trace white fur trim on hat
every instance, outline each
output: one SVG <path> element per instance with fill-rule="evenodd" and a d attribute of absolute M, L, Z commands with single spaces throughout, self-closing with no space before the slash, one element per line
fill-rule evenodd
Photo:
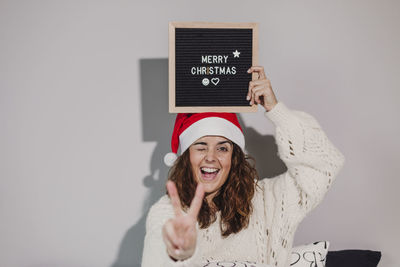
<path fill-rule="evenodd" d="M 235 125 L 229 121 L 225 119 L 217 117 L 209 117 L 200 120 L 194 123 L 184 131 L 180 134 L 179 139 L 181 149 L 181 153 L 182 153 L 199 138 L 209 135 L 222 136 L 230 140 L 235 143 L 244 151 L 245 143 L 244 136 L 240 128 Z"/>
<path fill-rule="evenodd" d="M 164 163 L 169 167 L 173 166 L 174 163 L 177 158 L 177 154 L 171 152 L 167 153 L 164 157 Z"/>

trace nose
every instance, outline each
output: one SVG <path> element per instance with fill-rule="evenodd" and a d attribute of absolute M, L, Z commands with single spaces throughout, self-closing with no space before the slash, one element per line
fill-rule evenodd
<path fill-rule="evenodd" d="M 214 149 L 208 149 L 206 154 L 205 156 L 205 160 L 208 162 L 214 162 L 216 160 L 216 156 L 215 152 L 216 153 Z"/>

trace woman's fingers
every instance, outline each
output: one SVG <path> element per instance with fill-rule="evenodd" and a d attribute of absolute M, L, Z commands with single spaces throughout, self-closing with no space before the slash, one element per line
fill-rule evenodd
<path fill-rule="evenodd" d="M 270 80 L 268 80 L 265 74 L 264 68 L 261 66 L 252 66 L 248 71 L 248 73 L 257 73 L 259 77 L 255 80 L 249 82 L 249 86 L 248 93 L 246 99 L 250 101 L 250 105 L 254 105 L 255 103 L 260 104 L 264 107 L 267 112 L 271 110 L 278 102 L 272 88 Z"/>
<path fill-rule="evenodd" d="M 196 190 L 195 195 L 192 201 L 189 209 L 188 214 L 190 216 L 195 220 L 193 221 L 197 221 L 197 217 L 202 205 L 203 200 L 204 196 L 204 188 L 203 184 L 199 183 L 198 184 Z"/>
<path fill-rule="evenodd" d="M 256 87 L 259 88 L 259 86 L 265 86 L 267 84 L 266 80 L 257 80 L 255 81 L 250 81 L 249 84 L 248 93 L 246 99 L 249 101 L 253 100 L 252 104 L 251 102 L 250 104 L 252 105 L 254 101 L 253 95 Z"/>
<path fill-rule="evenodd" d="M 196 226 L 197 217 L 203 201 L 204 195 L 204 188 L 202 184 L 199 184 L 196 189 L 196 192 L 191 204 L 187 216 L 183 213 L 177 189 L 175 185 L 172 181 L 168 181 L 166 186 L 168 191 L 175 214 L 175 218 L 170 219 L 164 224 L 162 234 L 163 232 L 163 239 L 167 247 L 167 251 L 170 256 L 176 259 L 181 260 L 188 258 L 193 255 L 196 244 L 197 231 Z"/>
<path fill-rule="evenodd" d="M 164 224 L 162 233 L 164 242 L 167 248 L 168 254 L 172 257 L 179 260 L 188 258 L 193 254 L 196 244 L 196 240 L 197 234 L 195 225 L 193 224 L 193 220 L 188 216 L 180 216 L 182 217 L 170 219 Z"/>
<path fill-rule="evenodd" d="M 249 84 L 248 93 L 246 98 L 249 102 L 250 100 L 250 105 L 252 105 L 256 103 L 259 104 L 261 103 L 258 98 L 256 99 L 254 93 L 255 95 L 255 89 L 260 89 L 260 85 L 262 87 L 267 87 L 269 82 L 266 77 L 264 69 L 262 66 L 252 66 L 248 71 L 248 73 L 257 73 L 258 75 L 258 79 L 256 80 L 250 81 Z"/>
<path fill-rule="evenodd" d="M 182 241 L 179 237 L 176 231 L 173 221 L 173 219 L 170 219 L 170 220 L 166 222 L 163 228 L 163 238 L 167 246 L 169 246 L 173 249 L 177 249 L 178 247 L 182 246 Z"/>
<path fill-rule="evenodd" d="M 266 84 L 266 80 L 256 80 L 254 81 L 250 81 L 249 83 L 248 92 L 248 96 L 251 96 L 251 92 L 252 88 L 253 88 L 260 85 L 264 85 Z"/>
<path fill-rule="evenodd" d="M 259 79 L 266 79 L 266 77 L 264 69 L 262 66 L 252 66 L 248 71 L 248 73 L 257 73 L 259 75 Z"/>
<path fill-rule="evenodd" d="M 267 95 L 267 88 L 263 85 L 259 85 L 261 86 L 257 86 L 252 89 L 252 98 L 255 103 L 259 104 L 263 104 L 264 97 L 268 96 Z"/>
<path fill-rule="evenodd" d="M 173 207 L 176 218 L 182 215 L 182 211 L 181 204 L 177 190 L 174 182 L 170 181 L 168 181 L 166 185 Z"/>
<path fill-rule="evenodd" d="M 249 84 L 249 88 L 256 87 L 254 86 L 265 84 L 266 82 L 266 80 L 256 80 L 254 81 L 250 81 Z"/>
<path fill-rule="evenodd" d="M 268 90 L 266 86 L 264 85 L 257 85 L 259 86 L 252 87 L 249 93 L 251 97 L 250 98 L 250 104 L 253 105 L 254 103 L 261 104 L 260 99 L 259 99 L 261 95 L 266 95 Z"/>

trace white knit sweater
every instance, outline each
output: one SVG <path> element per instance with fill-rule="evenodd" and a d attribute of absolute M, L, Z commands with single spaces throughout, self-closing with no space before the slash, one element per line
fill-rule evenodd
<path fill-rule="evenodd" d="M 274 266 L 285 267 L 290 265 L 290 253 L 296 228 L 308 212 L 317 206 L 321 201 L 344 162 L 344 157 L 330 142 L 314 118 L 303 112 L 289 110 L 283 103 L 278 103 L 273 109 L 265 114 L 276 125 L 276 142 L 278 146 L 278 154 L 288 168 L 288 172 L 273 178 L 260 180 L 253 201 L 253 212 L 250 218 L 249 226 L 236 234 L 232 234 L 226 238 L 222 238 L 220 228 L 220 218 L 219 213 L 216 221 L 206 229 L 198 229 L 198 235 L 195 253 L 192 257 L 184 261 L 173 262 L 166 253 L 166 248 L 162 238 L 162 229 L 164 222 L 175 215 L 168 196 L 164 196 L 150 208 L 146 223 L 146 232 L 142 263 L 142 267 L 172 267 L 176 266 L 187 267 L 203 266 L 207 261 L 223 260 L 228 261 L 247 261 Z"/>

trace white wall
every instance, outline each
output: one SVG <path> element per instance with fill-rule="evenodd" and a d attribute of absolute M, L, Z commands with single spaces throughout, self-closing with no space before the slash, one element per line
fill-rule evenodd
<path fill-rule="evenodd" d="M 400 41 L 398 12 L 400 5 L 398 1 L 207 1 L 23 1 L 1 0 L 0 5 L 0 266 L 11 267 L 58 266 L 62 267 L 99 266 L 113 267 L 139 266 L 144 234 L 144 222 L 147 209 L 162 194 L 167 170 L 161 162 L 163 155 L 168 152 L 173 116 L 167 114 L 167 74 L 168 40 L 167 26 L 169 21 L 260 22 L 260 62 L 264 65 L 279 99 L 292 108 L 307 111 L 315 116 L 333 142 L 346 156 L 346 164 L 324 202 L 301 224 L 296 236 L 296 245 L 325 239 L 331 241 L 331 250 L 353 248 L 381 250 L 383 254 L 380 266 L 399 266 L 397 240 L 400 236 L 399 191 L 400 128 L 397 117 L 399 113 Z M 249 146 L 259 161 L 273 162 L 260 170 L 263 175 L 270 176 L 281 170 L 273 150 L 273 128 L 260 111 L 256 114 L 243 114 L 241 118 L 246 126 Z M 259 142 L 265 142 L 266 150 L 255 149 Z"/>

